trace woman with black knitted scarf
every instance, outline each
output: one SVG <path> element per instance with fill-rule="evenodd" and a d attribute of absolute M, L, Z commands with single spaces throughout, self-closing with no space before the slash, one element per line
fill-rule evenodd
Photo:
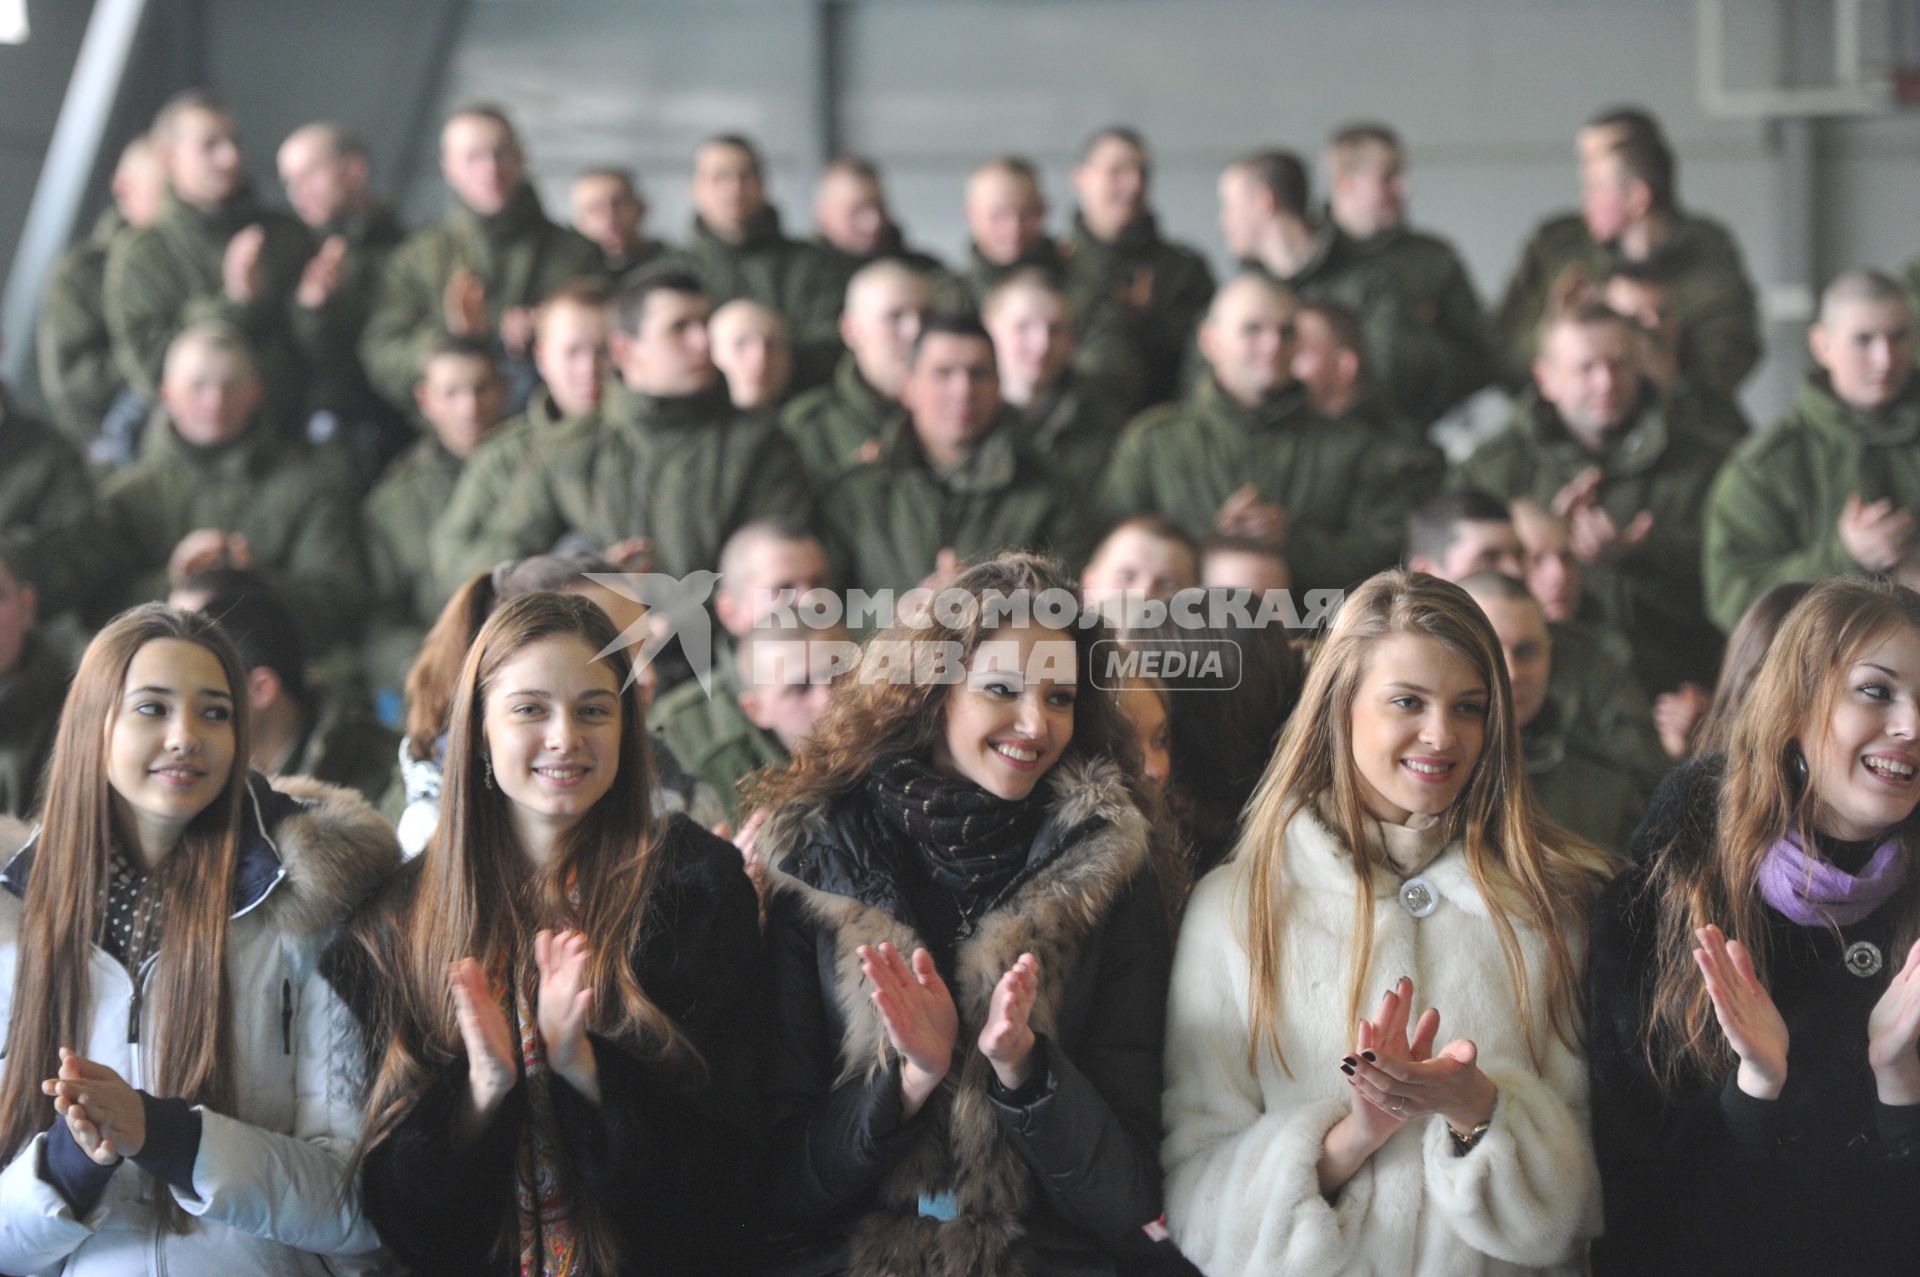
<path fill-rule="evenodd" d="M 1068 581 L 1046 561 L 1010 554 L 965 571 L 950 588 L 970 605 L 957 625 L 945 606 L 905 619 L 871 642 L 789 767 L 759 780 L 749 800 L 771 812 L 759 838 L 773 868 L 767 903 L 776 1022 L 769 1064 L 771 1273 L 1106 1274 L 1179 1270 L 1160 1224 L 1159 1062 L 1170 948 L 1165 881 L 1154 860 L 1170 842 L 1154 833 L 1132 733 L 1111 693 L 1095 685 L 1092 659 L 1101 631 L 995 617 L 986 597 L 1072 597 Z"/>
<path fill-rule="evenodd" d="M 1786 619 L 1731 727 L 1726 754 L 1695 759 L 1673 774 L 1656 795 L 1634 846 L 1636 865 L 1602 896 L 1591 933 L 1589 1042 L 1594 1132 L 1605 1194 L 1605 1233 L 1593 1250 L 1595 1273 L 1845 1273 L 1854 1276 L 1914 1272 L 1920 1245 L 1920 877 L 1911 864 L 1920 833 L 1920 595 L 1894 584 L 1839 579 L 1816 587 Z"/>

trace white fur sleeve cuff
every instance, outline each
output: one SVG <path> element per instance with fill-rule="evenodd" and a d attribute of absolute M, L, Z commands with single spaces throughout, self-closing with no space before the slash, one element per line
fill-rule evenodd
<path fill-rule="evenodd" d="M 1168 1140 L 1166 1194 L 1169 1227 L 1184 1254 L 1210 1277 L 1235 1277 L 1284 1272 L 1299 1277 L 1343 1271 L 1357 1257 L 1373 1199 L 1372 1164 L 1361 1167 L 1330 1203 L 1319 1190 L 1318 1166 L 1327 1132 L 1349 1112 L 1351 1103 L 1325 1099 L 1282 1113 L 1264 1115 L 1252 1126 L 1180 1152 L 1181 1132 L 1173 1129 Z"/>
<path fill-rule="evenodd" d="M 1424 1177 L 1431 1202 L 1465 1243 L 1489 1256 L 1516 1264 L 1543 1266 L 1568 1260 L 1581 1238 L 1598 1234 L 1600 1215 L 1599 1176 L 1584 1116 L 1538 1077 L 1523 1070 L 1496 1068 L 1487 1072 L 1500 1091 L 1489 1129 L 1476 1148 L 1457 1156 L 1444 1119 L 1432 1118 L 1423 1136 Z"/>

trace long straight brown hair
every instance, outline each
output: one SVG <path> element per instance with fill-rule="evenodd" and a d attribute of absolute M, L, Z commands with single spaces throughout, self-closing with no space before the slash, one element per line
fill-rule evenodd
<path fill-rule="evenodd" d="M 0 1139 L 9 1158 L 54 1120 L 54 1108 L 39 1083 L 58 1074 L 58 1048 L 84 1049 L 88 1027 L 90 953 L 104 936 L 110 853 L 117 840 L 107 766 L 108 742 L 133 658 L 146 644 L 165 638 L 195 643 L 216 657 L 233 695 L 234 764 L 221 790 L 188 826 L 179 844 L 152 873 L 161 943 L 151 981 L 153 1020 L 158 1026 L 153 1075 L 140 1083 L 152 1093 L 230 1112 L 233 1094 L 230 995 L 226 975 L 228 923 L 250 749 L 244 668 L 232 643 L 210 618 L 152 603 L 124 613 L 106 626 L 88 646 L 67 695 L 51 756 L 39 840 L 25 894 L 0 1095 Z M 163 1225 L 183 1233 L 194 1223 L 165 1193 L 156 1202 Z"/>
<path fill-rule="evenodd" d="M 1920 633 L 1920 594 L 1886 580 L 1849 577 L 1815 586 L 1786 616 L 1731 724 L 1711 844 L 1702 855 L 1678 855 L 1672 847 L 1658 849 L 1646 891 L 1657 912 L 1657 950 L 1647 1060 L 1662 1085 L 1672 1092 L 1724 1075 L 1736 1059 L 1718 1024 L 1692 955 L 1696 929 L 1713 923 L 1747 947 L 1762 985 L 1768 980 L 1770 949 L 1759 882 L 1761 864 L 1778 840 L 1791 831 L 1811 848 L 1818 797 L 1813 782 L 1799 783 L 1791 759 L 1801 751 L 1814 777 L 1834 708 L 1852 666 L 1875 646 L 1903 630 Z M 1920 891 L 1912 879 L 1890 906 L 1896 910 L 1896 952 L 1904 952 L 1920 934 Z M 1920 851 L 1920 811 L 1887 832 Z"/>
<path fill-rule="evenodd" d="M 448 983 L 450 965 L 467 956 L 513 980 L 530 963 L 535 930 L 568 927 L 583 931 L 591 944 L 592 1030 L 649 1052 L 674 1068 L 704 1067 L 692 1045 L 640 987 L 631 963 L 647 927 L 657 831 L 650 807 L 651 784 L 633 781 L 652 774 L 647 729 L 639 697 L 626 687 L 632 664 L 611 622 L 596 604 L 582 596 L 540 591 L 503 603 L 484 624 L 466 656 L 454 688 L 439 824 L 422 857 L 419 885 L 403 916 L 398 953 L 372 953 L 384 1007 L 378 1021 L 392 1027 L 372 1084 L 360 1154 L 389 1138 L 443 1067 L 463 1051 Z M 574 641 L 585 664 L 603 651 L 608 672 L 622 690 L 616 782 L 563 839 L 546 867 L 533 869 L 517 842 L 506 795 L 484 781 L 486 699 L 501 669 L 530 645 L 554 638 Z M 614 1272 L 621 1264 L 616 1230 L 584 1199 L 579 1224 L 595 1272 Z M 508 1218 L 497 1241 L 505 1244 L 513 1226 Z"/>
<path fill-rule="evenodd" d="M 1375 865 L 1372 830 L 1378 823 L 1366 810 L 1352 752 L 1350 715 L 1375 646 L 1392 635 L 1408 634 L 1437 640 L 1465 660 L 1490 691 L 1484 743 L 1464 789 L 1442 817 L 1447 842 L 1464 840 L 1467 865 L 1493 920 L 1530 1054 L 1538 1066 L 1543 1040 L 1531 1014 L 1530 983 L 1514 922 L 1539 932 L 1549 950 L 1548 997 L 1550 1028 L 1572 1047 L 1578 1043 L 1581 978 L 1567 937 L 1584 932 L 1588 908 L 1614 869 L 1610 856 L 1557 826 L 1542 813 L 1526 780 L 1508 675 L 1497 640 L 1484 614 L 1464 589 L 1426 574 L 1397 570 L 1377 574 L 1348 596 L 1312 660 L 1305 687 L 1251 803 L 1234 859 L 1247 861 L 1246 941 L 1250 964 L 1249 1069 L 1256 1069 L 1263 1048 L 1291 1075 L 1280 1044 L 1282 931 L 1289 888 L 1282 869 L 1287 825 L 1305 812 L 1317 814 L 1346 852 L 1355 874 L 1354 942 L 1350 950 L 1348 1023 L 1359 1021 L 1371 955 Z"/>

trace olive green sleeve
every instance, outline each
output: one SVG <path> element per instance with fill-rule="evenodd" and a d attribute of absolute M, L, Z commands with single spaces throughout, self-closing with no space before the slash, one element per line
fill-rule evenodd
<path fill-rule="evenodd" d="M 1824 526 L 1809 526 L 1807 480 L 1803 472 L 1781 464 L 1780 455 L 1742 448 L 1717 476 L 1707 503 L 1703 541 L 1703 573 L 1709 615 L 1723 631 L 1730 632 L 1752 601 L 1777 584 L 1799 581 L 1814 582 L 1858 568 L 1840 540 L 1836 520 L 1826 520 Z"/>
<path fill-rule="evenodd" d="M 40 387 L 62 431 L 77 443 L 85 444 L 96 435 L 123 382 L 114 360 L 111 337 L 102 305 L 101 288 L 103 269 L 89 272 L 75 256 L 70 256 L 53 276 L 43 294 L 36 336 Z"/>
<path fill-rule="evenodd" d="M 413 410 L 413 390 L 427 352 L 443 331 L 442 295 L 445 285 L 433 277 L 433 244 L 428 238 L 419 236 L 409 240 L 389 256 L 380 272 L 367 322 L 358 341 L 361 361 L 371 386 L 396 409 L 410 416 Z"/>
<path fill-rule="evenodd" d="M 1283 550 L 1297 585 L 1306 588 L 1338 588 L 1350 586 L 1398 562 L 1405 539 L 1407 517 L 1416 504 L 1439 487 L 1444 473 L 1433 451 L 1383 440 L 1368 446 L 1351 490 L 1346 524 L 1338 528 L 1291 528 Z"/>

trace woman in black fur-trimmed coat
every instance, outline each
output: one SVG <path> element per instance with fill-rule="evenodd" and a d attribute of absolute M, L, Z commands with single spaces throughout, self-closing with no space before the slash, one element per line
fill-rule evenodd
<path fill-rule="evenodd" d="M 1133 745 L 1112 698 L 1091 680 L 1094 631 L 1011 624 L 986 630 L 977 611 L 959 628 L 909 618 L 873 642 L 788 770 L 762 779 L 757 797 L 771 812 L 759 841 L 770 864 L 768 939 L 776 1010 L 770 1064 L 772 1273 L 909 1277 L 913 1274 L 1104 1274 L 1174 1270 L 1181 1264 L 1160 1227 L 1159 1113 L 1161 1040 L 1170 949 L 1163 875 L 1156 871 Z M 1040 591 L 1063 583 L 1045 562 L 1005 555 L 961 574 L 956 591 Z M 937 644 L 963 668 L 957 685 L 921 681 Z M 914 660 L 915 679 L 873 678 L 884 661 Z"/>

